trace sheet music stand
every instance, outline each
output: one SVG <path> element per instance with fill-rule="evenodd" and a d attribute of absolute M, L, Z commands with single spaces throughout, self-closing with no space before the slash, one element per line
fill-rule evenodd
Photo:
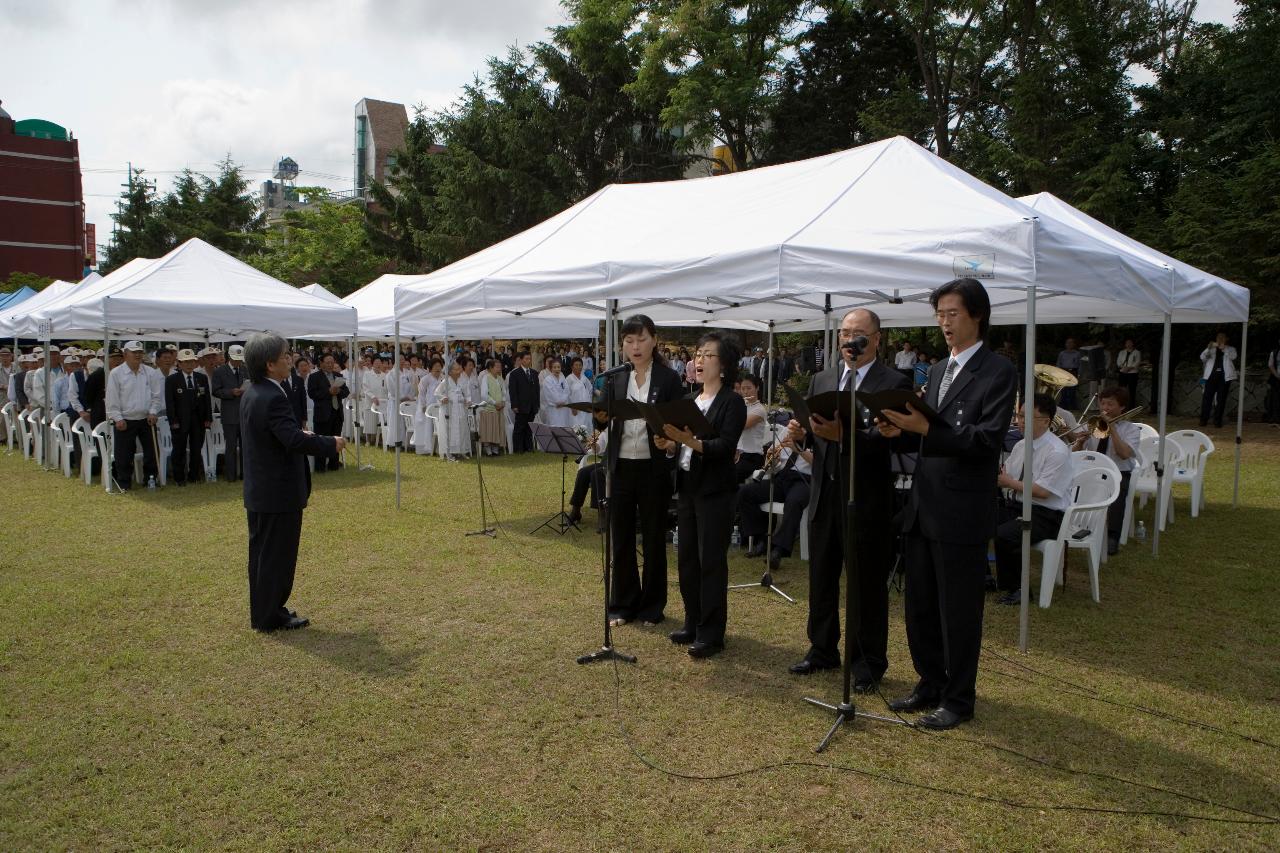
<path fill-rule="evenodd" d="M 559 453 L 561 457 L 561 499 L 559 512 L 552 516 L 532 530 L 531 535 L 544 527 L 550 527 L 554 524 L 558 533 L 562 535 L 570 528 L 581 530 L 577 523 L 571 520 L 565 509 L 566 488 L 565 483 L 565 472 L 568 459 L 571 455 L 577 457 L 587 453 L 581 442 L 573 432 L 571 428 L 550 426 L 531 421 L 530 426 L 534 443 L 537 449 L 550 453 Z"/>

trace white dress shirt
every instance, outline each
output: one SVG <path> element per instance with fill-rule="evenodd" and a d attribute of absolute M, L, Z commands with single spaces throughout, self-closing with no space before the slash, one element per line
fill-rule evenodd
<path fill-rule="evenodd" d="M 1049 492 L 1049 497 L 1042 499 L 1032 495 L 1033 504 L 1064 512 L 1070 506 L 1070 495 L 1073 473 L 1070 450 L 1062 440 L 1053 435 L 1051 431 L 1046 431 L 1034 444 L 1032 480 L 1034 484 Z M 1005 471 L 1016 479 L 1022 480 L 1025 451 L 1025 438 L 1015 444 L 1005 463 Z"/>
<path fill-rule="evenodd" d="M 620 458 L 633 460 L 650 459 L 650 452 L 647 422 L 642 418 L 623 420 L 623 429 L 619 452 Z M 627 399 L 643 402 L 648 402 L 654 367 L 651 364 L 643 385 L 637 384 L 637 373 L 633 370 L 628 373 Z"/>
<path fill-rule="evenodd" d="M 121 364 L 110 371 L 107 379 L 105 401 L 107 418 L 111 421 L 144 419 L 150 415 L 159 415 L 164 406 L 162 377 L 160 371 L 143 364 L 136 373 L 126 364 Z"/>
<path fill-rule="evenodd" d="M 682 470 L 689 471 L 691 466 L 691 461 L 693 449 L 685 444 L 680 450 L 679 465 Z M 714 397 L 708 397 L 700 395 L 694 400 L 700 411 L 705 415 L 714 401 Z"/>

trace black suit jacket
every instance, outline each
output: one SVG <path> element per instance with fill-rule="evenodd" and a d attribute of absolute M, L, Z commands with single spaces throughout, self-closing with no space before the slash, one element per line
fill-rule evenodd
<path fill-rule="evenodd" d="M 198 423 L 200 427 L 212 421 L 212 406 L 207 377 L 193 372 L 192 379 L 195 385 L 195 393 L 190 392 L 186 386 L 186 375 L 178 368 L 165 379 L 165 396 L 167 416 L 171 430 L 190 430 Z"/>
<path fill-rule="evenodd" d="M 904 513 L 904 529 L 938 541 L 962 544 L 984 544 L 994 533 L 997 521 L 997 477 L 1004 438 L 1010 425 L 1017 382 L 1016 370 L 1010 361 L 993 352 L 984 343 L 954 377 L 942 406 L 937 406 L 938 390 L 948 362 L 942 359 L 930 369 L 925 402 L 941 414 L 946 423 L 931 425 L 927 435 L 922 436 L 910 499 Z"/>
<path fill-rule="evenodd" d="M 733 492 L 737 486 L 734 458 L 737 445 L 746 421 L 746 406 L 744 400 L 727 383 L 718 392 L 707 412 L 706 416 L 715 434 L 713 438 L 703 439 L 703 451 L 691 453 L 690 468 L 687 472 L 677 468 L 677 484 L 683 496 L 708 495 L 724 491 Z M 678 462 L 681 448 L 677 447 L 676 458 Z"/>
<path fill-rule="evenodd" d="M 239 402 L 245 508 L 250 512 L 273 513 L 301 512 L 305 507 L 311 490 L 311 478 L 306 456 L 332 456 L 337 452 L 335 439 L 304 432 L 297 422 L 287 393 L 268 379 L 252 383 Z"/>
<path fill-rule="evenodd" d="M 80 399 L 81 403 L 91 414 L 91 425 L 96 426 L 105 420 L 105 381 L 106 373 L 104 368 L 98 368 L 86 378 L 85 383 Z"/>
<path fill-rule="evenodd" d="M 537 414 L 540 404 L 540 387 L 536 372 L 531 367 L 527 372 L 523 367 L 516 366 L 512 371 L 509 377 L 509 388 L 511 395 L 511 406 L 520 414 L 530 418 Z"/>
<path fill-rule="evenodd" d="M 233 394 L 234 389 L 240 386 L 243 381 L 248 378 L 248 372 L 243 363 L 238 369 L 238 377 L 235 369 L 228 363 L 219 366 L 215 369 L 212 379 L 212 393 L 222 400 L 220 411 L 220 416 L 224 425 L 232 425 L 240 423 L 240 416 L 239 411 L 242 399 Z"/>
<path fill-rule="evenodd" d="M 906 436 L 893 441 L 881 435 L 875 426 L 869 426 L 870 411 L 859 404 L 857 408 L 860 427 L 856 442 L 855 479 L 855 517 L 879 523 L 892 514 L 892 451 L 911 449 L 915 442 Z M 812 468 L 814 478 L 838 476 L 847 483 L 849 462 L 848 440 L 840 446 L 816 436 L 811 436 L 814 456 Z M 897 388 L 910 389 L 910 384 L 904 375 L 888 368 L 879 361 L 872 361 L 858 391 L 871 392 Z M 808 392 L 810 396 L 837 389 L 845 365 L 842 359 L 835 366 L 827 368 L 814 376 Z M 821 488 L 816 485 L 810 492 L 810 517 L 816 519 L 821 502 Z"/>
<path fill-rule="evenodd" d="M 15 399 L 19 410 L 25 409 L 29 402 L 28 396 L 25 392 L 24 385 L 25 376 L 28 371 L 24 370 L 20 370 L 10 375 L 10 383 L 16 382 L 15 391 Z"/>
<path fill-rule="evenodd" d="M 666 365 L 655 361 L 652 365 L 649 386 L 648 403 L 654 404 L 672 401 L 684 397 L 685 393 L 682 383 L 682 377 Z M 614 420 L 611 424 L 607 452 L 608 463 L 611 471 L 616 469 L 622 441 L 623 420 Z M 630 371 L 615 375 L 610 380 L 614 400 L 626 400 Z M 669 460 L 664 451 L 660 451 L 654 443 L 652 428 L 647 428 L 651 459 L 673 464 L 673 460 Z"/>
<path fill-rule="evenodd" d="M 283 384 L 289 395 L 291 405 L 300 426 L 306 426 L 306 405 L 308 390 L 302 378 L 295 372 L 291 372 L 289 377 Z"/>
<path fill-rule="evenodd" d="M 341 401 L 336 409 L 332 406 L 330 390 L 331 385 L 328 375 L 322 370 L 314 370 L 307 378 L 306 394 L 315 402 L 313 418 L 316 424 L 327 424 L 335 420 L 340 424 L 344 416 Z M 336 397 L 340 401 L 350 396 L 350 387 L 344 383 Z M 302 417 L 298 423 L 305 423 L 305 400 L 302 404 Z"/>

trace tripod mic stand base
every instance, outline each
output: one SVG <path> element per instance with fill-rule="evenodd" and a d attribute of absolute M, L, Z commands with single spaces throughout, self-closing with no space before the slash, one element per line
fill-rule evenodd
<path fill-rule="evenodd" d="M 636 663 L 637 657 L 618 651 L 613 646 L 603 646 L 600 650 L 580 656 L 576 660 L 578 664 L 586 664 L 606 660 L 619 660 L 628 663 Z"/>
<path fill-rule="evenodd" d="M 761 587 L 772 591 L 780 596 L 788 602 L 792 604 L 796 603 L 795 599 L 784 592 L 777 586 L 773 580 L 771 573 L 766 571 L 758 583 L 732 584 L 727 587 L 729 590 L 742 589 L 752 589 Z"/>
<path fill-rule="evenodd" d="M 852 702 L 843 702 L 838 705 L 834 705 L 811 697 L 805 697 L 803 701 L 810 704 L 835 713 L 837 719 L 815 749 L 815 753 L 821 753 L 826 749 L 836 732 L 846 723 L 856 718 L 863 718 L 896 725 L 908 725 L 905 721 L 897 718 L 857 711 Z"/>
<path fill-rule="evenodd" d="M 496 538 L 496 529 L 492 528 L 488 528 L 480 530 L 466 533 L 465 536 L 469 537 L 474 536 L 487 536 L 492 538 Z"/>

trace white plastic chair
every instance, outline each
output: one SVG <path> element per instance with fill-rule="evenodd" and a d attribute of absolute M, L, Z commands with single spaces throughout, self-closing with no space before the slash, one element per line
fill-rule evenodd
<path fill-rule="evenodd" d="M 113 460 L 110 450 L 110 444 L 113 426 L 110 421 L 105 420 L 91 430 L 91 434 L 97 449 L 97 456 L 102 461 L 100 466 L 103 486 L 109 491 L 111 479 L 113 475 L 111 468 Z"/>
<path fill-rule="evenodd" d="M 42 409 L 32 409 L 27 415 L 27 430 L 31 447 L 30 456 L 37 464 L 41 464 L 44 458 L 43 419 Z"/>
<path fill-rule="evenodd" d="M 28 421 L 29 413 L 25 411 L 22 411 L 17 414 L 15 421 L 18 438 L 24 459 L 29 459 L 31 454 L 31 439 Z"/>
<path fill-rule="evenodd" d="M 388 420 L 384 414 L 382 404 L 379 402 L 371 403 L 370 410 L 376 417 L 378 426 L 378 433 L 380 437 L 380 443 L 383 450 L 387 449 L 389 445 L 389 427 Z"/>
<path fill-rule="evenodd" d="M 1159 434 L 1156 428 L 1149 424 L 1139 422 L 1135 422 L 1135 424 L 1140 430 L 1139 440 L 1149 437 L 1158 438 Z"/>
<path fill-rule="evenodd" d="M 71 459 L 75 444 L 75 437 L 72 433 L 70 419 L 66 412 L 61 412 L 54 419 L 51 425 L 51 429 L 54 446 L 54 464 L 60 464 L 65 477 L 72 478 Z"/>
<path fill-rule="evenodd" d="M 1208 456 L 1212 454 L 1216 448 L 1211 438 L 1198 430 L 1188 429 L 1171 433 L 1169 437 L 1179 443 L 1185 453 L 1182 462 L 1170 471 L 1171 484 L 1188 483 L 1191 489 L 1191 517 L 1198 517 L 1199 512 L 1205 505 L 1204 482 L 1204 471 Z M 1169 515 L 1172 521 L 1174 513 L 1171 497 Z"/>
<path fill-rule="evenodd" d="M 427 418 L 430 425 L 433 437 L 433 443 L 432 452 L 439 456 L 443 456 L 443 450 L 442 445 L 445 439 L 442 435 L 440 419 L 440 408 L 438 403 L 431 403 L 426 407 L 425 412 Z"/>
<path fill-rule="evenodd" d="M 172 434 L 167 417 L 162 415 L 158 419 L 156 427 L 159 452 L 156 461 L 160 485 L 167 485 L 168 466 L 172 456 L 173 448 Z"/>
<path fill-rule="evenodd" d="M 1055 584 L 1064 585 L 1064 559 L 1068 548 L 1084 549 L 1089 567 L 1092 599 L 1100 603 L 1099 571 L 1106 551 L 1107 509 L 1119 495 L 1120 479 L 1117 473 L 1104 467 L 1090 467 L 1075 473 L 1072 484 L 1072 502 L 1064 516 L 1056 538 L 1039 541 L 1032 547 L 1043 555 L 1039 606 L 1046 609 L 1050 606 Z"/>
<path fill-rule="evenodd" d="M 205 441 L 203 449 L 203 461 L 206 477 L 216 472 L 216 461 L 218 456 L 225 455 L 225 436 L 220 417 L 215 415 L 212 424 L 205 434 Z"/>
<path fill-rule="evenodd" d="M 801 523 L 799 536 L 800 544 L 800 559 L 809 560 L 809 520 L 810 516 L 808 504 L 806 504 Z M 765 502 L 760 504 L 760 509 L 768 514 L 783 517 L 785 510 L 785 502 L 775 501 L 771 503 Z"/>
<path fill-rule="evenodd" d="M 88 421 L 78 417 L 72 422 L 71 431 L 80 448 L 81 460 L 81 475 L 86 485 L 92 485 L 92 461 L 98 457 L 98 450 L 94 439 L 91 433 Z"/>
<path fill-rule="evenodd" d="M 402 422 L 402 428 L 401 432 L 403 444 L 405 448 L 409 447 L 413 438 L 413 426 L 414 410 L 416 405 L 415 401 L 402 401 L 399 405 L 399 412 Z"/>
<path fill-rule="evenodd" d="M 1114 460 L 1104 454 L 1093 451 L 1072 451 L 1073 474 L 1092 468 L 1098 468 L 1110 471 L 1116 478 L 1118 482 L 1122 482 L 1121 473 Z M 1109 558 L 1105 546 L 1102 551 L 1102 559 L 1105 563 Z M 1128 495 L 1128 505 L 1132 507 L 1132 489 Z"/>
<path fill-rule="evenodd" d="M 1140 508 L 1145 507 L 1148 499 L 1155 497 L 1157 507 L 1155 520 L 1160 531 L 1164 531 L 1170 518 L 1170 493 L 1172 482 L 1171 469 L 1181 464 L 1182 450 L 1176 441 L 1166 440 L 1165 458 L 1165 474 L 1160 492 L 1157 494 L 1157 479 L 1155 467 L 1158 456 L 1160 437 L 1143 437 L 1139 444 L 1139 452 L 1142 462 L 1141 467 L 1132 474 L 1130 482 L 1130 490 L 1138 499 Z"/>
<path fill-rule="evenodd" d="M 342 436 L 350 442 L 355 442 L 355 426 L 354 407 L 350 397 L 342 401 L 343 415 L 344 415 L 342 431 Z"/>
<path fill-rule="evenodd" d="M 17 440 L 17 418 L 18 410 L 15 402 L 9 401 L 0 410 L 0 419 L 3 419 L 4 440 L 9 450 L 12 450 Z"/>

